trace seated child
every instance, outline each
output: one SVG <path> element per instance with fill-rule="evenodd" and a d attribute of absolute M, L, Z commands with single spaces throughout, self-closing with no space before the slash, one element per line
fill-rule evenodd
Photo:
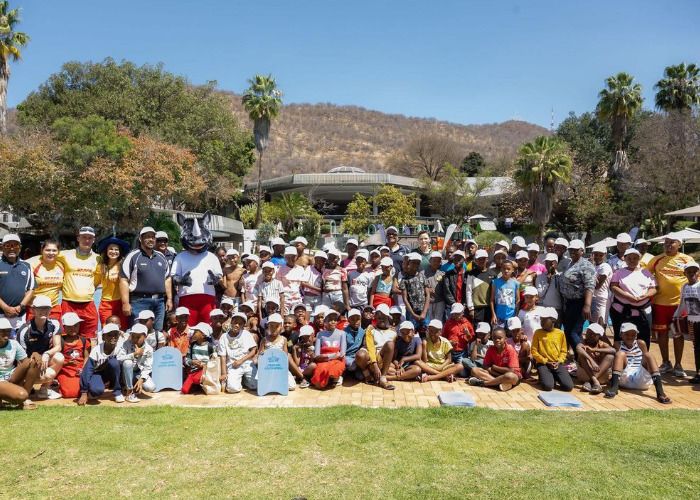
<path fill-rule="evenodd" d="M 468 382 L 471 386 L 497 387 L 502 391 L 507 391 L 519 383 L 522 377 L 518 355 L 513 347 L 506 342 L 506 333 L 504 328 L 499 327 L 495 327 L 491 333 L 493 344 L 488 349 L 484 357 L 483 364 L 483 368 L 475 367 L 471 369 L 471 377 Z"/>
<path fill-rule="evenodd" d="M 604 328 L 598 323 L 590 323 L 585 333 L 584 340 L 576 347 L 578 364 L 577 377 L 583 384 L 582 389 L 593 394 L 598 394 L 603 391 L 602 384 L 607 383 L 614 358 L 616 349 L 601 339 L 604 334 Z"/>
<path fill-rule="evenodd" d="M 444 329 L 441 320 L 433 319 L 428 323 L 428 330 L 426 338 L 423 342 L 422 359 L 416 362 L 423 372 L 421 376 L 421 382 L 425 382 L 445 379 L 451 383 L 455 381 L 455 376 L 466 376 L 466 371 L 461 363 L 453 363 L 451 355 L 452 345 L 450 341 L 440 335 Z"/>
<path fill-rule="evenodd" d="M 33 385 L 40 378 L 41 362 L 35 358 L 28 357 L 24 349 L 16 340 L 10 338 L 12 326 L 9 320 L 3 317 L 0 321 L 0 404 L 3 400 L 15 404 L 22 405 L 23 408 L 30 409 L 35 408 L 35 404 L 28 399 Z"/>
<path fill-rule="evenodd" d="M 295 378 L 296 379 L 300 379 L 299 386 L 301 388 L 307 388 L 309 384 L 304 375 L 292 356 L 293 346 L 298 343 L 299 335 L 299 330 L 297 326 L 297 317 L 293 314 L 288 314 L 284 316 L 282 330 L 282 336 L 287 340 L 287 350 L 289 369 Z M 303 304 L 299 304 L 295 307 L 295 311 L 300 309 L 305 313 L 307 307 Z"/>
<path fill-rule="evenodd" d="M 281 335 L 283 320 L 281 315 L 277 313 L 272 313 L 267 319 L 267 335 L 261 340 L 257 356 L 260 356 L 266 349 L 277 348 L 288 354 L 287 345 L 287 341 L 285 337 Z M 288 388 L 291 392 L 296 389 L 296 382 L 292 374 L 288 369 Z M 257 363 L 257 357 L 256 358 L 256 365 Z"/>
<path fill-rule="evenodd" d="M 80 375 L 80 397 L 77 404 L 81 406 L 87 404 L 88 398 L 95 399 L 105 393 L 105 382 L 110 384 L 115 402 L 120 403 L 125 401 L 121 388 L 121 366 L 117 358 L 117 346 L 121 334 L 118 325 L 111 327 L 106 326 L 102 333 L 102 342 L 92 348 Z"/>
<path fill-rule="evenodd" d="M 216 356 L 216 351 L 211 340 L 211 326 L 203 321 L 192 327 L 192 335 L 190 341 L 190 347 L 185 359 L 186 377 L 183 383 L 181 391 L 184 394 L 189 394 L 196 385 L 201 385 L 201 380 L 207 365 L 208 361 Z"/>
<path fill-rule="evenodd" d="M 560 390 L 567 392 L 573 390 L 574 384 L 570 375 L 563 364 L 567 356 L 567 345 L 564 332 L 554 326 L 558 316 L 555 308 L 544 308 L 540 315 L 542 328 L 535 332 L 532 342 L 531 352 L 537 368 L 540 383 L 544 391 L 550 391 L 554 388 L 555 380 L 559 383 Z"/>
<path fill-rule="evenodd" d="M 190 345 L 190 340 L 191 330 L 188 323 L 190 313 L 188 308 L 184 307 L 178 307 L 175 312 L 176 324 L 168 330 L 168 346 L 177 348 L 182 353 L 183 357 L 187 355 Z"/>
<path fill-rule="evenodd" d="M 280 314 L 280 302 L 275 298 L 270 298 L 263 304 L 264 308 L 263 310 L 264 316 L 260 320 L 261 335 L 264 335 L 264 332 L 267 328 L 269 317 L 274 314 Z"/>
<path fill-rule="evenodd" d="M 344 303 L 341 301 L 337 301 L 332 304 L 332 309 L 339 313 L 338 314 L 337 326 L 335 327 L 339 330 L 344 330 L 348 323 L 345 315 L 346 309 Z"/>
<path fill-rule="evenodd" d="M 61 320 L 63 327 L 61 339 L 61 351 L 64 361 L 56 379 L 59 384 L 59 392 L 63 398 L 72 399 L 77 398 L 80 394 L 80 377 L 86 360 L 88 359 L 90 346 L 88 341 L 84 338 L 79 336 L 79 324 L 82 320 L 74 312 L 70 312 L 63 315 Z"/>
<path fill-rule="evenodd" d="M 156 387 L 151 377 L 153 365 L 153 348 L 146 342 L 147 330 L 145 325 L 136 323 L 130 330 L 130 339 L 123 343 L 117 355 L 117 359 L 122 365 L 126 394 L 126 401 L 132 403 L 139 403 L 137 395 L 143 392 L 154 392 Z M 118 325 L 107 325 L 103 330 L 103 334 L 118 329 Z"/>
<path fill-rule="evenodd" d="M 613 372 L 609 387 L 605 394 L 605 398 L 613 398 L 617 395 L 619 387 L 635 390 L 646 390 L 652 383 L 655 387 L 657 399 L 660 403 L 671 404 L 670 398 L 665 394 L 657 362 L 648 351 L 646 344 L 643 340 L 637 338 L 638 332 L 637 326 L 632 323 L 623 323 L 620 327 L 621 342 L 619 349 L 615 355 L 613 366 Z"/>
<path fill-rule="evenodd" d="M 351 309 L 348 313 L 348 324 L 344 329 L 346 337 L 345 370 L 359 380 L 363 379 L 362 373 L 358 366 L 355 359 L 364 342 L 365 334 L 365 329 L 361 326 L 362 314 L 359 309 Z"/>
<path fill-rule="evenodd" d="M 239 307 L 239 311 L 246 315 L 248 319 L 244 328 L 249 331 L 253 337 L 256 342 L 256 346 L 259 341 L 260 337 L 260 333 L 259 320 L 256 307 L 257 307 L 256 302 L 252 301 L 243 303 Z"/>
<path fill-rule="evenodd" d="M 324 388 L 331 384 L 334 386 L 342 384 L 345 367 L 346 335 L 344 331 L 337 329 L 337 323 L 340 315 L 336 309 L 331 309 L 325 314 L 324 321 L 324 329 L 317 334 L 315 342 L 315 354 L 314 363 L 316 364 L 311 382 L 314 386 L 320 389 Z"/>
<path fill-rule="evenodd" d="M 420 377 L 421 373 L 421 368 L 415 363 L 422 359 L 422 342 L 419 335 L 415 331 L 414 323 L 408 320 L 401 323 L 399 329 L 399 334 L 396 339 L 393 360 L 391 365 L 387 373 L 387 380 L 391 381 L 404 380 L 414 380 Z"/>
<path fill-rule="evenodd" d="M 366 305 L 362 310 L 362 319 L 361 324 L 362 328 L 366 331 L 368 327 L 374 323 L 374 308 L 370 305 Z"/>
<path fill-rule="evenodd" d="M 512 317 L 507 321 L 508 335 L 506 340 L 509 345 L 514 348 L 518 356 L 521 372 L 523 374 L 523 378 L 527 379 L 531 377 L 529 374 L 531 363 L 531 348 L 529 340 L 526 334 L 523 332 L 520 318 L 516 317 Z"/>
<path fill-rule="evenodd" d="M 465 369 L 466 376 L 471 376 L 471 369 L 475 367 L 483 367 L 483 360 L 487 350 L 492 345 L 492 341 L 490 339 L 491 328 L 489 324 L 485 322 L 479 322 L 475 332 L 476 338 L 469 344 L 468 348 L 469 356 L 462 359 L 462 364 Z"/>
<path fill-rule="evenodd" d="M 403 320 L 404 318 L 403 314 L 401 310 L 398 306 L 392 306 L 390 310 L 391 320 L 392 325 L 394 328 L 398 328 L 400 324 Z"/>
<path fill-rule="evenodd" d="M 312 311 L 311 312 L 311 307 L 305 304 L 300 304 L 295 307 L 293 312 L 295 317 L 296 324 L 295 325 L 295 329 L 298 333 L 300 327 L 309 323 L 309 315 Z"/>
<path fill-rule="evenodd" d="M 226 368 L 225 391 L 229 393 L 239 393 L 244 386 L 251 390 L 257 389 L 256 368 L 253 361 L 257 353 L 257 346 L 251 333 L 245 329 L 248 318 L 243 312 L 233 313 L 231 320 L 231 329 L 222 337 L 219 347 L 219 355 L 225 360 Z"/>
<path fill-rule="evenodd" d="M 312 319 L 312 325 L 316 333 L 322 331 L 324 327 L 324 319 L 325 315 L 329 309 L 326 305 L 319 305 L 314 308 Z"/>
<path fill-rule="evenodd" d="M 299 331 L 298 342 L 292 347 L 292 359 L 296 366 L 302 371 L 303 379 L 299 386 L 304 389 L 309 386 L 308 379 L 312 378 L 316 365 L 314 362 L 315 355 L 314 351 L 315 337 L 316 333 L 311 325 L 307 324 L 302 326 Z"/>
<path fill-rule="evenodd" d="M 442 334 L 446 338 L 451 342 L 452 346 L 451 354 L 453 363 L 461 363 L 464 356 L 470 355 L 467 351 L 469 343 L 475 336 L 473 327 L 470 321 L 464 315 L 464 306 L 457 302 L 452 305 L 448 320 L 445 322 Z"/>
<path fill-rule="evenodd" d="M 383 389 L 394 390 L 394 386 L 388 383 L 386 375 L 393 359 L 393 353 L 395 344 L 396 332 L 391 325 L 391 316 L 389 306 L 381 304 L 376 308 L 375 315 L 376 325 L 369 325 L 365 332 L 365 347 L 359 350 L 356 356 L 356 363 L 362 371 L 365 381 L 378 383 Z"/>
<path fill-rule="evenodd" d="M 166 338 L 163 332 L 156 332 L 154 328 L 155 318 L 153 311 L 147 309 L 140 312 L 135 321 L 146 326 L 148 333 L 145 341 L 155 350 L 166 345 Z"/>

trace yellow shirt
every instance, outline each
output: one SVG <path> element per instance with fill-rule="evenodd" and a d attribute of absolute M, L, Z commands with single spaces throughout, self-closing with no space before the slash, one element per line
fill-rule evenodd
<path fill-rule="evenodd" d="M 531 349 L 531 353 L 536 362 L 542 364 L 558 362 L 562 363 L 566 360 L 567 352 L 567 346 L 564 332 L 559 329 L 555 328 L 548 332 L 542 329 L 536 330 L 533 337 Z"/>
<path fill-rule="evenodd" d="M 452 345 L 449 340 L 441 336 L 440 336 L 437 343 L 433 344 L 430 339 L 430 337 L 426 337 L 427 364 L 436 369 L 440 367 L 447 361 L 449 354 L 452 349 Z"/>
<path fill-rule="evenodd" d="M 59 294 L 63 286 L 64 274 L 62 265 L 56 261 L 51 268 L 42 263 L 41 256 L 35 256 L 27 260 L 30 265 L 35 278 L 36 286 L 34 292 L 35 296 L 40 295 L 46 296 L 50 299 L 53 307 L 58 304 Z"/>
<path fill-rule="evenodd" d="M 692 260 L 689 256 L 679 252 L 674 256 L 659 255 L 653 258 L 647 266 L 647 270 L 655 277 L 657 284 L 657 292 L 653 299 L 654 304 L 672 306 L 677 306 L 680 302 L 680 292 L 683 285 L 687 283 L 683 267 Z"/>
<path fill-rule="evenodd" d="M 97 254 L 91 251 L 89 255 L 84 256 L 77 253 L 77 249 L 61 251 L 56 260 L 63 266 L 64 272 L 63 289 L 62 287 L 63 299 L 73 302 L 92 302 L 96 287 L 100 283 L 102 278 L 101 265 L 101 257 Z"/>
<path fill-rule="evenodd" d="M 102 294 L 101 301 L 109 301 L 120 300 L 121 296 L 119 290 L 119 274 L 121 265 L 121 261 L 116 265 L 112 266 L 106 273 L 102 275 L 101 286 L 102 284 Z"/>

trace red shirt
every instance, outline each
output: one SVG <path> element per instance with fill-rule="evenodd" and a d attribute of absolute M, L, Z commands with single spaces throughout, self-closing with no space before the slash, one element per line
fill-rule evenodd
<path fill-rule="evenodd" d="M 454 352 L 462 352 L 467 350 L 468 343 L 474 338 L 474 332 L 473 327 L 469 321 L 463 317 L 458 321 L 449 318 L 446 322 L 443 328 L 443 336 L 451 342 Z"/>
<path fill-rule="evenodd" d="M 520 378 L 522 377 L 518 357 L 518 355 L 515 350 L 511 345 L 506 344 L 502 352 L 500 354 L 495 345 L 490 347 L 487 351 L 483 361 L 483 365 L 485 369 L 489 368 L 491 366 L 496 366 L 510 369 Z"/>

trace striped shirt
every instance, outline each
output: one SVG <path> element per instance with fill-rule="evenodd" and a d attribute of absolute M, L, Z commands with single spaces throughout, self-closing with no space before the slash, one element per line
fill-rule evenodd
<path fill-rule="evenodd" d="M 637 368 L 642 366 L 643 353 L 640 348 L 636 339 L 635 339 L 632 346 L 629 347 L 623 342 L 620 347 L 620 351 L 627 355 L 627 368 Z"/>
<path fill-rule="evenodd" d="M 285 291 L 281 281 L 274 278 L 268 282 L 261 280 L 259 281 L 255 288 L 254 293 L 256 297 L 262 297 L 263 306 L 270 299 L 280 300 L 280 295 Z"/>

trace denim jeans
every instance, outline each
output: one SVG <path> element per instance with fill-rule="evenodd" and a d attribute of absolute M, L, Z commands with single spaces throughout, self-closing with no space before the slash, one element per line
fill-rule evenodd
<path fill-rule="evenodd" d="M 576 348 L 579 343 L 581 343 L 581 336 L 584 322 L 585 322 L 582 312 L 584 305 L 584 298 L 579 299 L 566 299 L 566 303 L 562 322 L 568 345 L 576 352 Z"/>
<path fill-rule="evenodd" d="M 92 397 L 97 397 L 103 394 L 105 390 L 105 382 L 108 381 L 112 383 L 112 391 L 115 396 L 121 394 L 121 369 L 119 361 L 115 357 L 111 357 L 100 370 L 99 372 L 95 372 L 95 368 L 94 361 L 89 357 L 80 376 L 80 388 L 82 394 L 86 392 Z"/>
<path fill-rule="evenodd" d="M 133 360 L 127 359 L 122 362 L 122 370 L 124 377 L 125 386 L 127 390 L 132 390 L 134 386 L 135 381 L 141 378 L 141 373 Z M 155 392 L 155 384 L 150 376 L 146 376 L 142 387 L 145 392 Z"/>
<path fill-rule="evenodd" d="M 131 320 L 133 324 L 141 311 L 148 310 L 152 311 L 155 315 L 154 328 L 157 331 L 162 331 L 165 317 L 165 298 L 160 298 L 156 299 L 150 298 L 133 298 L 130 302 L 132 310 Z"/>

